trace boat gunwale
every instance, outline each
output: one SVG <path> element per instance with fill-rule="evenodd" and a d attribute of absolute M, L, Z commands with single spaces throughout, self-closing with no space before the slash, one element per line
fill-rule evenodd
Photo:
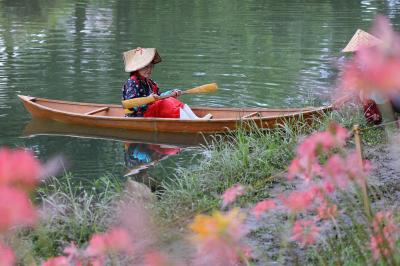
<path fill-rule="evenodd" d="M 202 123 L 225 122 L 231 122 L 235 121 L 240 122 L 259 120 L 281 119 L 290 118 L 297 115 L 306 115 L 310 113 L 323 112 L 332 109 L 331 105 L 319 107 L 289 108 L 245 108 L 223 107 L 192 107 L 193 110 L 199 109 L 204 110 L 233 111 L 238 113 L 243 112 L 269 112 L 287 112 L 287 114 L 281 114 L 270 116 L 261 116 L 245 118 L 216 118 L 204 120 L 200 119 L 193 120 L 191 119 L 166 118 L 148 117 L 127 117 L 111 116 L 87 115 L 74 112 L 64 111 L 48 107 L 34 101 L 40 101 L 83 106 L 107 107 L 118 108 L 122 108 L 120 105 L 114 104 L 88 103 L 84 102 L 76 102 L 60 100 L 35 97 L 24 95 L 17 95 L 22 101 L 34 106 L 37 108 L 55 113 L 71 116 L 89 119 L 91 120 L 96 119 L 106 120 L 123 121 L 131 120 L 140 121 L 152 121 L 156 122 L 160 121 L 165 122 L 172 121 L 176 123 Z"/>

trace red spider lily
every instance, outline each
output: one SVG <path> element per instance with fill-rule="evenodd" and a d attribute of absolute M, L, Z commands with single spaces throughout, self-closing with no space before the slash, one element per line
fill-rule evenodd
<path fill-rule="evenodd" d="M 378 16 L 374 23 L 373 34 L 376 36 L 382 41 L 381 44 L 371 47 L 362 47 L 356 54 L 352 60 L 345 65 L 342 77 L 340 88 L 348 92 L 355 92 L 364 91 L 367 96 L 372 91 L 378 91 L 385 95 L 389 95 L 392 93 L 398 93 L 400 89 L 400 58 L 400 38 L 398 34 L 394 32 L 388 20 L 382 16 Z"/>
<path fill-rule="evenodd" d="M 11 266 L 15 265 L 15 260 L 16 262 L 15 256 L 11 248 L 8 247 L 4 245 L 0 242 L 0 265 L 5 266 Z"/>
<path fill-rule="evenodd" d="M 63 256 L 57 256 L 59 257 L 54 257 L 47 260 L 41 265 L 43 266 L 69 266 L 71 265 L 67 257 Z M 73 265 L 76 266 L 78 265 Z"/>
<path fill-rule="evenodd" d="M 375 214 L 372 224 L 373 224 L 373 231 L 372 235 L 370 239 L 370 246 L 374 259 L 378 260 L 382 257 L 386 257 L 393 254 L 396 247 L 396 243 L 399 238 L 399 229 L 394 220 L 392 212 L 387 211 L 387 212 L 382 211 Z"/>
<path fill-rule="evenodd" d="M 34 188 L 39 181 L 39 176 L 41 171 L 41 167 L 40 163 L 34 156 L 31 152 L 22 149 L 16 150 L 12 150 L 5 148 L 0 148 L 0 186 L 12 186 L 20 188 L 24 190 L 30 190 Z"/>
<path fill-rule="evenodd" d="M 262 201 L 257 203 L 251 210 L 252 214 L 258 219 L 261 215 L 262 214 L 267 211 L 275 208 L 276 206 L 276 204 L 274 200 L 264 200 Z"/>
<path fill-rule="evenodd" d="M 399 237 L 399 229 L 394 220 L 392 212 L 387 211 L 387 212 L 381 211 L 376 213 L 373 220 L 373 235 L 371 238 L 371 247 L 373 250 L 373 254 L 378 255 L 376 254 L 382 253 L 380 254 L 386 256 L 390 254 L 394 251 L 396 243 Z M 374 256 L 375 259 L 379 256 Z"/>
<path fill-rule="evenodd" d="M 36 213 L 34 208 L 30 201 L 25 193 L 19 190 L 12 188 L 4 187 L 0 187 L 0 216 L 1 214 L 0 223 L 0 233 L 5 231 L 9 229 L 13 226 L 31 225 L 35 222 L 36 218 Z"/>
<path fill-rule="evenodd" d="M 247 230 L 243 223 L 245 216 L 239 212 L 239 211 L 236 207 L 227 213 L 215 212 L 210 216 L 206 215 L 199 215 L 195 217 L 194 222 L 189 226 L 194 233 L 193 240 L 197 247 L 198 252 L 194 262 L 195 265 L 235 265 L 245 256 L 246 246 L 241 242 L 241 238 L 247 233 Z"/>
<path fill-rule="evenodd" d="M 317 215 L 319 219 L 329 219 L 337 216 L 338 212 L 337 209 L 337 205 L 333 204 L 330 204 L 326 202 L 323 202 L 317 209 Z"/>
<path fill-rule="evenodd" d="M 164 253 L 159 251 L 151 251 L 146 254 L 144 258 L 144 266 L 170 266 L 175 265 L 177 266 L 177 264 L 172 262 L 171 261 L 168 256 Z"/>
<path fill-rule="evenodd" d="M 96 234 L 92 236 L 89 242 L 89 246 L 85 250 L 84 254 L 89 257 L 101 257 L 111 253 L 129 253 L 132 251 L 131 246 L 132 242 L 128 232 L 122 228 L 113 228 L 103 234 Z"/>
<path fill-rule="evenodd" d="M 344 189 L 348 187 L 349 182 L 347 174 L 348 167 L 347 166 L 347 161 L 343 158 L 337 154 L 333 154 L 335 155 L 330 156 L 326 162 L 323 168 L 323 174 L 322 174 L 326 180 L 335 187 L 339 188 L 340 189 Z"/>
<path fill-rule="evenodd" d="M 245 189 L 242 185 L 238 184 L 235 185 L 225 191 L 222 196 L 223 201 L 222 204 L 222 208 L 223 208 L 234 202 L 237 197 L 243 195 L 245 191 Z"/>
<path fill-rule="evenodd" d="M 299 242 L 301 246 L 305 246 L 310 245 L 315 243 L 320 231 L 318 227 L 316 226 L 314 221 L 310 220 L 297 220 L 294 224 L 293 228 L 292 229 L 292 235 L 291 239 Z"/>
<path fill-rule="evenodd" d="M 304 211 L 313 207 L 312 205 L 314 200 L 317 195 L 316 196 L 316 192 L 313 188 L 305 191 L 294 191 L 290 193 L 287 197 L 283 196 L 280 196 L 280 199 L 285 207 L 289 209 L 291 212 L 296 213 Z"/>
<path fill-rule="evenodd" d="M 347 155 L 347 174 L 349 179 L 353 181 L 360 186 L 364 186 L 366 179 L 365 179 L 368 175 L 372 168 L 371 164 L 367 161 L 360 162 L 359 158 L 356 152 L 353 152 Z"/>
<path fill-rule="evenodd" d="M 243 244 L 239 246 L 235 246 L 227 242 L 222 239 L 210 239 L 203 242 L 201 246 L 198 246 L 197 253 L 192 262 L 191 265 L 200 266 L 206 266 L 210 265 L 217 266 L 229 266 L 244 265 L 243 260 L 247 258 L 246 256 L 251 254 L 248 247 Z"/>
<path fill-rule="evenodd" d="M 297 176 L 306 181 L 310 182 L 314 176 L 321 175 L 322 168 L 319 162 L 318 156 L 329 151 L 331 149 L 335 147 L 342 147 L 345 143 L 348 136 L 347 130 L 340 126 L 332 122 L 329 126 L 327 131 L 315 133 L 303 141 L 298 147 L 297 151 L 297 155 L 291 163 L 288 169 L 288 178 L 292 179 Z"/>

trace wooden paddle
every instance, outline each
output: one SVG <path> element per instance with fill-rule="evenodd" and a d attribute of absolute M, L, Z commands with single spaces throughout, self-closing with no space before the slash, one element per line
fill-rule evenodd
<path fill-rule="evenodd" d="M 132 98 L 134 99 L 124 100 L 122 102 L 123 108 L 128 109 L 150 103 L 156 101 L 156 99 L 152 96 L 146 96 L 148 97 Z M 185 94 L 206 93 L 209 93 L 217 91 L 218 87 L 216 83 L 209 83 L 211 84 L 207 84 L 190 89 L 181 92 L 182 95 Z M 172 96 L 172 94 L 168 94 L 170 95 L 161 96 L 160 99 L 164 99 Z"/>

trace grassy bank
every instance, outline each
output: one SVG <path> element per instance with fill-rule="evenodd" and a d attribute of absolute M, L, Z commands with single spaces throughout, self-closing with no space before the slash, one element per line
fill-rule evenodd
<path fill-rule="evenodd" d="M 256 129 L 250 132 L 240 130 L 233 132 L 227 137 L 215 138 L 207 145 L 202 148 L 203 159 L 199 163 L 188 168 L 178 168 L 175 175 L 171 180 L 165 180 L 163 185 L 164 189 L 159 195 L 160 200 L 156 207 L 164 219 L 172 221 L 176 220 L 180 221 L 188 219 L 198 212 L 208 211 L 220 207 L 220 195 L 228 188 L 237 183 L 245 184 L 248 189 L 245 197 L 240 200 L 243 207 L 269 196 L 270 190 L 276 182 L 282 182 L 282 177 L 295 152 L 296 145 L 304 137 L 316 131 L 325 130 L 333 120 L 351 129 L 354 124 L 359 124 L 362 129 L 363 141 L 364 145 L 375 145 L 385 141 L 385 131 L 376 127 L 370 128 L 365 123 L 361 112 L 349 109 L 339 113 L 335 111 L 327 114 L 309 124 L 286 125 L 271 130 L 263 131 Z"/>

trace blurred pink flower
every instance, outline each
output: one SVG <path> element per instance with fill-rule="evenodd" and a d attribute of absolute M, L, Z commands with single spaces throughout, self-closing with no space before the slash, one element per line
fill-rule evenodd
<path fill-rule="evenodd" d="M 0 265 L 3 266 L 11 266 L 15 265 L 15 261 L 16 261 L 14 253 L 11 248 L 8 247 L 4 245 L 0 242 Z"/>
<path fill-rule="evenodd" d="M 347 155 L 347 173 L 349 180 L 353 181 L 360 186 L 364 186 L 367 177 L 372 168 L 370 163 L 368 162 L 370 161 L 363 160 L 360 164 L 360 160 L 358 155 L 356 152 L 352 152 Z"/>
<path fill-rule="evenodd" d="M 317 238 L 319 234 L 319 228 L 316 226 L 314 221 L 310 220 L 297 220 L 294 224 L 293 228 L 292 229 L 292 235 L 291 239 L 296 241 L 300 243 L 301 246 L 305 246 L 310 245 L 315 243 Z"/>
<path fill-rule="evenodd" d="M 42 266 L 70 266 L 71 264 L 69 262 L 68 258 L 63 256 L 60 256 L 56 257 L 50 258 L 43 263 Z M 75 264 L 74 266 L 76 266 Z"/>
<path fill-rule="evenodd" d="M 30 190 L 34 188 L 39 181 L 39 177 L 41 169 L 40 163 L 34 156 L 30 151 L 25 150 L 21 149 L 13 150 L 6 148 L 0 148 L 0 186 L 14 186 L 26 190 Z"/>
<path fill-rule="evenodd" d="M 383 94 L 389 95 L 394 92 L 398 92 L 400 88 L 400 57 L 400 37 L 392 28 L 389 22 L 389 20 L 382 16 L 378 16 L 374 23 L 373 30 L 373 34 L 379 38 L 382 42 L 381 44 L 371 47 L 366 47 L 359 49 L 353 59 L 346 64 L 343 71 L 340 88 L 344 91 L 352 92 L 353 91 L 364 91 L 367 96 L 372 91 L 377 90 Z"/>
<path fill-rule="evenodd" d="M 158 251 L 151 251 L 146 254 L 144 258 L 144 266 L 166 266 L 173 265 L 166 254 L 162 252 Z"/>
<path fill-rule="evenodd" d="M 331 123 L 328 127 L 327 131 L 315 133 L 308 137 L 298 146 L 296 156 L 292 161 L 288 169 L 288 176 L 289 180 L 293 179 L 296 176 L 308 182 L 312 182 L 312 178 L 323 174 L 319 160 L 319 156 L 336 147 L 342 147 L 345 143 L 348 136 L 348 133 L 346 129 L 335 123 Z"/>
<path fill-rule="evenodd" d="M 0 233 L 6 231 L 12 226 L 31 225 L 35 222 L 36 218 L 36 212 L 33 206 L 25 193 L 19 190 L 12 188 L 4 187 L 0 187 Z"/>
<path fill-rule="evenodd" d="M 229 243 L 222 239 L 208 239 L 203 242 L 200 246 L 196 246 L 198 247 L 197 252 L 193 260 L 189 265 L 200 266 L 207 266 L 211 265 L 216 266 L 226 266 L 247 265 L 243 262 L 248 258 L 247 255 L 252 255 L 248 247 L 243 244 L 237 245 L 233 245 Z"/>
<path fill-rule="evenodd" d="M 338 212 L 337 211 L 337 205 L 333 204 L 330 204 L 326 202 L 323 202 L 317 209 L 317 215 L 319 219 L 329 219 L 337 216 Z"/>
<path fill-rule="evenodd" d="M 96 234 L 92 236 L 89 242 L 89 246 L 85 250 L 84 254 L 89 257 L 95 257 L 99 256 L 100 257 L 112 253 L 129 253 L 133 250 L 131 248 L 132 242 L 130 237 L 128 231 L 123 228 L 113 228 L 102 234 Z"/>
<path fill-rule="evenodd" d="M 373 256 L 375 260 L 388 256 L 394 253 L 396 247 L 396 243 L 399 238 L 399 229 L 395 222 L 393 217 L 393 213 L 388 211 L 381 211 L 376 213 L 373 219 L 372 226 L 373 224 L 373 230 L 372 235 L 370 239 L 370 245 Z"/>
<path fill-rule="evenodd" d="M 382 257 L 386 257 L 391 255 L 394 253 L 395 247 L 395 243 L 389 241 L 381 235 L 372 235 L 370 239 L 370 246 L 374 260 L 378 260 Z"/>
<path fill-rule="evenodd" d="M 222 196 L 223 201 L 222 204 L 222 208 L 223 208 L 235 201 L 235 199 L 239 196 L 244 194 L 245 190 L 245 189 L 242 185 L 238 184 L 235 184 L 235 185 L 225 191 Z"/>
<path fill-rule="evenodd" d="M 348 187 L 349 181 L 347 174 L 347 168 L 348 170 L 347 161 L 340 156 L 336 154 L 334 154 L 328 158 L 322 170 L 324 179 L 334 186 L 340 189 L 344 189 Z"/>
<path fill-rule="evenodd" d="M 252 214 L 258 219 L 261 215 L 262 214 L 267 211 L 275 208 L 276 206 L 275 201 L 273 200 L 264 200 L 262 201 L 257 203 L 251 210 Z"/>
<path fill-rule="evenodd" d="M 245 255 L 245 246 L 242 242 L 242 237 L 247 234 L 247 229 L 243 223 L 245 216 L 236 208 L 235 208 L 226 213 L 214 212 L 211 216 L 205 215 L 197 215 L 190 227 L 194 234 L 193 239 L 198 251 L 193 265 L 236 265 Z"/>
<path fill-rule="evenodd" d="M 311 208 L 312 206 L 313 201 L 316 195 L 314 189 L 308 189 L 310 190 L 302 191 L 293 191 L 286 197 L 282 195 L 281 194 L 280 199 L 285 207 L 289 209 L 291 212 L 296 213 L 304 211 Z"/>

